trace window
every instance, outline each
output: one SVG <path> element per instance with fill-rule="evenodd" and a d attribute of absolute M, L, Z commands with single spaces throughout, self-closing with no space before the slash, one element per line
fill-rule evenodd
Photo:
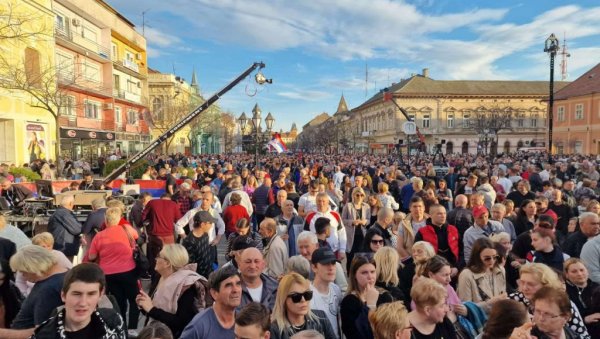
<path fill-rule="evenodd" d="M 137 93 L 137 88 L 138 90 L 137 83 L 130 80 L 127 80 L 127 91 L 131 93 Z"/>
<path fill-rule="evenodd" d="M 63 103 L 59 109 L 61 115 L 75 116 L 76 115 L 76 111 L 75 109 L 76 105 L 75 100 L 76 100 L 74 96 L 65 96 L 63 99 Z"/>
<path fill-rule="evenodd" d="M 96 43 L 97 41 L 97 35 L 94 31 L 87 27 L 83 27 L 82 30 L 82 36 L 86 39 L 92 42 Z"/>
<path fill-rule="evenodd" d="M 582 141 L 575 141 L 574 146 L 574 151 L 573 153 L 577 154 L 581 154 L 583 151 L 583 145 Z"/>
<path fill-rule="evenodd" d="M 28 47 L 25 50 L 25 73 L 28 84 L 34 86 L 40 86 L 41 82 L 40 65 L 40 55 L 38 51 L 32 48 Z"/>
<path fill-rule="evenodd" d="M 156 97 L 152 99 L 152 111 L 154 115 L 158 121 L 162 121 L 163 119 L 163 110 L 162 99 Z M 357 124 L 357 133 L 361 131 L 359 131 L 359 126 Z"/>
<path fill-rule="evenodd" d="M 96 65 L 91 63 L 85 63 L 84 66 L 84 70 L 83 74 L 86 80 L 95 82 L 99 82 L 101 81 L 100 77 L 100 73 L 99 66 Z"/>
<path fill-rule="evenodd" d="M 121 107 L 117 106 L 116 105 L 114 110 L 115 114 L 115 122 L 119 124 L 120 124 L 122 119 L 121 118 Z"/>
<path fill-rule="evenodd" d="M 128 124 L 132 125 L 137 123 L 137 118 L 138 118 L 137 114 L 138 114 L 136 110 L 133 110 L 129 109 L 127 115 L 127 124 Z"/>
<path fill-rule="evenodd" d="M 121 87 L 120 86 L 120 76 L 117 74 L 113 74 L 113 87 L 116 92 L 119 92 Z"/>
<path fill-rule="evenodd" d="M 65 21 L 66 21 L 65 17 L 61 14 L 56 14 L 55 22 L 56 24 L 56 29 L 61 31 L 65 31 L 66 30 L 66 26 Z"/>
<path fill-rule="evenodd" d="M 557 110 L 557 117 L 558 121 L 565 121 L 565 107 L 563 106 L 559 106 Z"/>
<path fill-rule="evenodd" d="M 112 60 L 118 60 L 118 52 L 117 45 L 114 43 L 112 43 L 111 48 L 111 54 Z"/>
<path fill-rule="evenodd" d="M 85 116 L 86 118 L 95 119 L 100 119 L 100 111 L 101 107 L 99 102 L 98 102 L 86 100 L 84 102 L 84 108 Z"/>
<path fill-rule="evenodd" d="M 447 128 L 454 128 L 454 115 L 453 113 L 449 113 L 447 116 Z"/>
<path fill-rule="evenodd" d="M 430 116 L 429 114 L 425 114 L 423 115 L 422 126 L 424 128 L 429 128 L 430 126 Z"/>
<path fill-rule="evenodd" d="M 74 74 L 75 70 L 73 57 L 69 55 L 56 52 L 56 65 L 58 76 L 60 79 L 68 81 L 74 81 Z"/>
<path fill-rule="evenodd" d="M 583 115 L 584 114 L 583 109 L 583 104 L 577 104 L 575 107 L 575 120 L 581 120 L 584 118 Z"/>
<path fill-rule="evenodd" d="M 463 113 L 463 128 L 469 128 L 470 126 L 470 114 L 466 113 Z"/>
<path fill-rule="evenodd" d="M 125 60 L 127 60 L 133 62 L 134 60 L 134 56 L 131 52 L 127 51 L 125 53 Z"/>
<path fill-rule="evenodd" d="M 538 114 L 533 114 L 531 118 L 531 127 L 536 128 L 538 124 L 537 125 L 538 121 L 538 117 L 539 118 Z"/>
<path fill-rule="evenodd" d="M 522 113 L 518 113 L 517 118 L 517 127 L 521 127 L 520 128 L 524 127 L 524 114 Z"/>

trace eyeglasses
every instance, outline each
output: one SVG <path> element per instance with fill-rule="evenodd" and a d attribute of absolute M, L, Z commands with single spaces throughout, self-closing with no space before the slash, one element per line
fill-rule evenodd
<path fill-rule="evenodd" d="M 303 298 L 305 301 L 309 301 L 311 300 L 313 296 L 313 292 L 309 290 L 302 293 L 294 293 L 287 295 L 289 296 L 287 297 L 291 299 L 293 303 L 298 303 L 302 301 Z"/>
<path fill-rule="evenodd" d="M 533 315 L 538 317 L 542 319 L 548 319 L 552 320 L 557 318 L 561 316 L 562 315 L 555 315 L 541 311 L 538 310 L 534 308 L 533 311 Z"/>
<path fill-rule="evenodd" d="M 483 257 L 483 261 L 486 262 L 493 261 L 491 260 L 498 261 L 500 258 L 501 257 L 497 255 L 495 256 L 487 256 Z"/>
<path fill-rule="evenodd" d="M 378 244 L 384 245 L 382 244 L 384 244 L 384 240 L 383 239 L 379 240 L 372 239 L 371 242 L 371 244 L 377 245 Z"/>

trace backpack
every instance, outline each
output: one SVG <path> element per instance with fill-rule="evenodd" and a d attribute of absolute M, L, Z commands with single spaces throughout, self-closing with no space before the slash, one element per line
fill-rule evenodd
<path fill-rule="evenodd" d="M 213 305 L 214 301 L 210 293 L 210 289 L 208 284 L 208 280 L 204 277 L 200 275 L 200 279 L 196 281 L 195 286 L 197 293 L 197 298 L 194 304 L 197 310 L 200 311 Z"/>

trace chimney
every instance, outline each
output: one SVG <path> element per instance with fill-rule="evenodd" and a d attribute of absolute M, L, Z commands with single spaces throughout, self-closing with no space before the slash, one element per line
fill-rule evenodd
<path fill-rule="evenodd" d="M 423 68 L 422 73 L 423 77 L 429 78 L 429 68 Z"/>

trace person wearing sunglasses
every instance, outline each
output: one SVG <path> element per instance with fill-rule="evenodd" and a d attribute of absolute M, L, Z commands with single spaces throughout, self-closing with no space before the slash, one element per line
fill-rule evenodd
<path fill-rule="evenodd" d="M 476 303 L 488 312 L 495 301 L 507 298 L 506 291 L 506 277 L 504 267 L 501 266 L 500 257 L 498 254 L 493 242 L 487 238 L 481 238 L 474 241 L 472 254 L 466 268 L 460 273 L 457 293 L 462 301 L 470 301 Z"/>
<path fill-rule="evenodd" d="M 342 326 L 342 331 L 346 339 L 364 339 L 373 338 L 373 333 L 368 320 L 368 315 L 370 311 L 375 309 L 380 305 L 394 301 L 392 295 L 388 292 L 375 286 L 377 277 L 375 261 L 368 255 L 357 254 L 353 260 L 349 274 L 349 285 L 348 292 L 341 302 L 340 311 Z"/>
<path fill-rule="evenodd" d="M 290 273 L 283 276 L 279 284 L 277 292 L 277 296 L 272 314 L 272 320 L 270 331 L 272 339 L 288 339 L 297 333 L 306 330 L 315 330 L 323 334 L 326 339 L 337 339 L 330 322 L 323 311 L 315 310 L 311 310 L 310 303 L 313 297 L 313 291 L 311 291 L 309 281 L 305 279 L 300 275 L 296 273 Z"/>
<path fill-rule="evenodd" d="M 376 253 L 378 250 L 386 245 L 384 236 L 380 229 L 372 228 L 366 232 L 361 253 Z"/>
<path fill-rule="evenodd" d="M 363 189 L 357 186 L 352 192 L 352 201 L 344 205 L 341 216 L 347 235 L 347 270 L 349 270 L 354 254 L 361 251 L 361 249 L 366 231 L 366 227 L 371 218 L 371 214 L 370 206 L 364 202 L 365 197 L 365 193 Z"/>

